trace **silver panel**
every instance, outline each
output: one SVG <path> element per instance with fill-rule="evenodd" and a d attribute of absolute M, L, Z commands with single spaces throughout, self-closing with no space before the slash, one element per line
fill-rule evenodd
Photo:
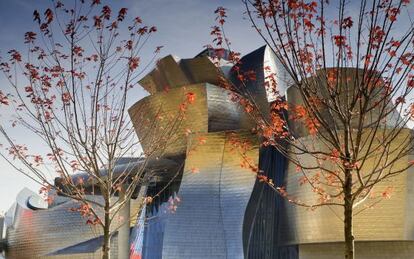
<path fill-rule="evenodd" d="M 202 133 L 216 131 L 239 129 L 252 129 L 253 123 L 248 115 L 242 109 L 238 104 L 231 101 L 229 95 L 228 91 L 213 85 L 207 83 L 191 85 L 181 88 L 171 89 L 168 93 L 162 92 L 146 97 L 134 104 L 128 111 L 137 134 L 141 142 L 144 151 L 150 152 L 155 149 L 162 150 L 162 148 L 154 147 L 154 143 L 168 142 L 163 155 L 177 155 L 184 154 L 187 146 L 186 134 L 189 129 L 194 133 Z M 196 97 L 194 104 L 188 105 L 184 120 L 176 120 L 179 113 L 179 106 L 186 99 L 185 95 L 189 92 L 195 93 Z M 172 136 L 166 139 L 165 133 L 172 130 Z M 172 128 L 173 123 L 179 123 L 173 130 Z"/>
<path fill-rule="evenodd" d="M 157 67 L 151 72 L 139 81 L 140 85 L 151 94 L 164 91 L 166 89 L 173 88 L 181 86 L 190 84 L 189 80 L 175 60 L 170 54 L 157 62 Z"/>
<path fill-rule="evenodd" d="M 337 100 L 342 104 L 346 103 L 348 96 L 354 94 L 355 83 L 358 75 L 359 80 L 362 80 L 364 69 L 347 68 L 342 70 L 338 80 L 341 91 Z M 309 86 L 313 86 L 315 89 L 319 89 L 318 93 L 318 97 L 323 100 L 329 100 L 328 83 L 325 73 L 322 71 L 317 71 L 317 76 L 313 77 L 307 78 Z M 389 112 L 385 119 L 382 119 L 381 126 L 386 127 L 404 126 L 399 113 L 395 108 L 393 102 L 388 102 L 384 113 Z M 343 129 L 343 124 L 335 113 L 323 107 L 322 107 L 320 111 L 324 119 L 331 128 Z M 305 106 L 300 92 L 297 87 L 294 86 L 287 89 L 287 101 L 290 107 L 294 107 L 298 105 Z M 291 120 L 289 122 L 290 130 L 296 134 L 296 136 L 301 137 L 309 135 L 308 130 L 303 122 Z M 372 127 L 372 123 L 375 123 L 382 115 L 378 114 L 380 107 L 377 107 L 368 112 L 364 123 L 364 127 Z M 372 95 L 369 105 L 369 107 L 374 107 L 374 101 L 379 101 L 383 97 L 382 92 L 386 88 L 383 86 L 378 88 L 376 95 Z M 355 115 L 351 121 L 351 125 L 354 129 L 358 127 L 358 107 L 354 111 Z M 333 69 L 328 67 L 327 71 L 328 75 Z M 345 110 L 348 106 L 342 106 L 341 110 Z M 381 100 L 380 105 L 385 104 Z"/>
<path fill-rule="evenodd" d="M 202 56 L 189 59 L 184 59 L 179 61 L 170 55 L 168 55 L 157 62 L 156 68 L 139 81 L 140 85 L 151 94 L 166 91 L 164 90 L 180 87 L 186 85 L 201 83 L 207 83 L 218 84 L 220 75 L 222 75 L 221 70 L 216 67 L 208 56 Z"/>
<path fill-rule="evenodd" d="M 406 241 L 408 242 L 397 242 L 390 241 L 386 242 L 355 242 L 355 257 L 363 259 L 406 259 L 413 258 L 414 254 L 414 242 Z M 300 259 L 344 259 L 343 250 L 343 244 L 339 243 L 325 243 L 323 244 L 315 244 L 299 245 L 299 255 Z"/>
<path fill-rule="evenodd" d="M 229 141 L 232 133 L 226 132 L 202 134 L 194 136 L 195 140 L 201 136 L 206 139 L 206 143 L 202 145 L 197 145 L 186 160 L 185 171 L 178 196 L 181 200 L 176 212 L 169 217 L 166 224 L 163 243 L 163 258 L 244 258 L 243 251 L 242 233 L 244 213 L 256 179 L 255 175 L 248 169 L 239 167 L 243 158 L 233 149 L 233 145 Z M 242 131 L 235 136 L 241 140 L 248 139 L 253 142 L 253 147 L 247 154 L 254 162 L 258 163 L 257 137 Z M 199 173 L 191 173 L 192 167 L 198 167 Z"/>
<path fill-rule="evenodd" d="M 220 73 L 217 67 L 211 62 L 210 58 L 206 56 L 201 56 L 203 57 L 198 57 L 190 59 L 183 59 L 180 61 L 180 65 L 183 70 L 186 74 L 192 84 L 199 83 L 209 83 L 217 85 L 219 84 L 219 79 Z"/>
<path fill-rule="evenodd" d="M 232 72 L 231 80 L 238 89 L 242 89 L 242 92 L 247 91 L 252 97 L 262 114 L 267 115 L 269 114 L 269 103 L 276 99 L 275 90 L 278 91 L 280 96 L 284 96 L 287 88 L 293 83 L 291 77 L 277 59 L 272 50 L 268 46 L 264 46 L 246 55 L 241 58 L 240 73 L 242 74 L 251 71 L 255 72 L 256 80 L 249 80 L 243 83 L 238 80 L 236 72 Z M 276 89 L 271 89 L 271 87 L 266 87 L 266 82 L 268 82 L 270 78 L 266 78 L 272 73 L 274 73 L 276 84 Z"/>
<path fill-rule="evenodd" d="M 413 202 L 413 177 L 414 169 L 410 168 L 409 170 L 394 177 L 386 179 L 374 187 L 373 192 L 379 195 L 388 187 L 392 186 L 394 190 L 390 199 L 383 199 L 372 208 L 364 210 L 354 217 L 354 234 L 357 241 L 370 241 L 377 240 L 381 241 L 410 240 L 414 240 L 414 226 L 412 214 Z M 342 207 L 333 207 L 323 206 L 313 211 L 290 203 L 286 203 L 286 223 L 281 230 L 281 236 L 284 237 L 284 244 L 297 244 L 331 242 L 338 242 L 343 240 L 343 223 L 341 219 L 343 212 Z M 288 166 L 286 184 L 288 194 L 308 204 L 313 204 L 318 203 L 317 197 L 312 190 L 309 184 L 300 185 L 299 180 L 303 173 L 297 173 L 294 165 L 291 162 Z M 404 129 L 401 133 L 394 141 L 391 150 L 398 148 L 403 140 L 408 134 L 412 134 L 410 130 Z M 404 167 L 414 158 L 410 155 L 395 164 L 392 170 L 399 170 Z M 300 158 L 301 163 L 306 166 L 317 162 L 308 155 L 302 155 Z M 367 160 L 362 170 L 370 170 L 378 158 L 374 157 Z M 368 199 L 365 203 L 355 209 L 356 212 L 363 208 L 372 204 L 375 200 Z M 314 140 L 309 139 L 302 138 L 301 141 L 307 141 L 317 145 Z M 312 177 L 313 172 L 308 171 L 308 176 Z"/>
<path fill-rule="evenodd" d="M 67 200 L 51 208 L 44 210 L 32 210 L 27 207 L 26 203 L 29 197 L 36 194 L 26 189 L 25 188 L 18 196 L 15 208 L 14 208 L 12 221 L 6 227 L 7 249 L 6 258 L 43 258 L 52 253 L 98 237 L 102 235 L 102 227 L 87 225 L 86 220 L 77 212 L 71 212 L 70 209 L 79 207 L 79 203 L 69 200 Z M 101 252 L 99 248 L 96 252 L 76 254 L 76 258 L 101 258 Z M 113 238 L 111 246 L 111 254 L 116 258 L 118 249 L 117 238 Z M 48 258 L 73 258 L 74 255 L 57 255 L 55 256 L 48 256 Z M 117 217 L 112 225 L 113 229 L 117 229 L 122 222 Z M 99 196 L 91 197 L 100 202 Z"/>

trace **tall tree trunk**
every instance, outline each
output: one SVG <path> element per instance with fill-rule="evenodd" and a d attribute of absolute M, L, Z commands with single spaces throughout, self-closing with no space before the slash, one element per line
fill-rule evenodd
<path fill-rule="evenodd" d="M 352 189 L 352 170 L 346 170 L 345 176 L 346 178 L 344 192 L 344 227 L 345 249 L 345 259 L 354 259 L 354 251 L 355 247 L 354 247 L 353 224 L 353 212 Z"/>
<path fill-rule="evenodd" d="M 110 248 L 111 244 L 110 225 L 109 204 L 108 203 L 108 207 L 106 206 L 105 205 L 105 210 L 104 229 L 103 238 L 102 255 L 102 259 L 110 259 Z"/>

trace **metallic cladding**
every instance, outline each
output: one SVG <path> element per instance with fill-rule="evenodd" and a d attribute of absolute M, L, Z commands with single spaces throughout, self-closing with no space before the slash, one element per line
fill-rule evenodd
<path fill-rule="evenodd" d="M 58 200 L 47 209 L 34 210 L 27 207 L 27 202 L 31 196 L 38 195 L 27 189 L 23 189 L 18 195 L 15 207 L 9 212 L 12 216 L 6 226 L 6 235 L 7 239 L 6 258 L 73 258 L 75 254 L 77 258 L 101 258 L 101 254 L 100 245 L 94 246 L 93 244 L 99 241 L 102 236 L 102 228 L 99 226 L 94 226 L 86 224 L 86 219 L 81 216 L 79 212 L 72 212 L 71 209 L 79 207 L 79 203 L 69 199 L 58 196 L 55 198 Z M 115 234 L 112 239 L 111 248 L 111 255 L 118 258 L 118 235 Z M 141 206 L 141 202 L 131 200 L 131 218 L 135 218 Z M 115 233 L 124 222 L 123 218 L 115 217 L 112 228 Z M 97 202 L 102 202 L 101 196 L 88 196 L 88 198 Z M 98 209 L 98 213 L 104 213 Z M 76 252 L 65 252 L 67 251 L 78 251 Z M 90 243 L 90 245 L 82 245 L 86 244 Z"/>
<path fill-rule="evenodd" d="M 232 137 L 253 143 L 248 155 L 264 174 L 275 181 L 276 185 L 286 185 L 288 193 L 310 203 L 315 197 L 309 186 L 299 186 L 295 166 L 290 163 L 273 147 L 261 147 L 259 155 L 258 139 L 248 131 L 255 125 L 239 105 L 229 100 L 231 92 L 217 86 L 219 73 L 207 56 L 178 60 L 168 55 L 160 61 L 155 69 L 139 82 L 151 95 L 135 103 L 128 111 L 144 151 L 151 151 L 152 143 L 158 140 L 162 131 L 175 127 L 166 149 L 159 148 L 160 157 L 173 159 L 179 164 L 185 162 L 185 167 L 164 177 L 157 177 L 147 186 L 146 195 L 154 197 L 153 202 L 145 208 L 145 224 L 135 231 L 143 236 L 136 245 L 143 245 L 135 251 L 141 252 L 144 259 L 246 258 L 251 259 L 334 259 L 342 243 L 342 222 L 338 217 L 343 211 L 325 207 L 311 211 L 292 205 L 280 197 L 266 185 L 257 180 L 251 170 L 240 166 L 241 156 L 233 146 Z M 19 197 L 13 217 L 5 216 L 12 224 L 7 227 L 8 249 L 7 258 L 37 258 L 101 236 L 100 229 L 88 226 L 78 213 L 69 213 L 68 209 L 77 205 L 72 201 L 58 198 L 48 210 L 31 210 L 24 205 L 26 197 Z M 374 208 L 363 212 L 355 218 L 355 233 L 357 241 L 368 241 L 356 243 L 358 257 L 364 258 L 409 258 L 414 252 L 414 219 L 411 215 L 414 208 L 414 177 L 411 170 L 377 186 L 378 191 L 391 184 L 396 187 L 392 199 L 381 202 Z M 277 76 L 282 96 L 289 83 L 288 76 L 276 61 L 275 56 L 268 47 L 262 47 L 243 57 L 241 71 L 255 70 L 257 78 L 256 82 L 247 82 L 247 88 L 263 113 L 268 114 L 272 95 L 265 87 L 266 74 L 264 66 L 271 66 Z M 197 95 L 194 104 L 189 106 L 184 120 L 172 125 L 171 120 L 178 112 L 187 92 Z M 62 255 L 57 258 L 96 258 L 101 255 L 98 250 L 94 253 Z M 169 198 L 178 196 L 181 200 L 175 212 L 169 209 Z M 293 88 L 287 91 L 288 102 L 301 103 Z M 118 247 L 116 237 L 112 244 L 112 254 L 116 259 Z M 298 136 L 302 136 L 301 141 L 309 141 L 306 131 L 298 129 Z M 131 213 L 139 211 L 141 204 L 132 202 Z M 304 163 L 315 163 L 306 155 L 301 158 Z M 194 145 L 200 137 L 205 138 L 205 143 Z M 234 73 L 231 78 L 236 85 L 243 87 L 236 81 Z M 188 139 L 185 133 L 188 128 L 192 133 Z M 190 173 L 197 167 L 199 173 Z M 404 130 L 404 134 L 411 134 L 410 130 Z M 409 155 L 407 162 L 414 159 Z"/>
<path fill-rule="evenodd" d="M 355 250 L 356 258 L 369 259 L 406 259 L 413 258 L 414 252 L 414 242 L 410 241 L 379 241 L 375 242 L 355 242 Z M 299 255 L 301 259 L 340 259 L 344 258 L 343 254 L 337 251 L 343 251 L 343 243 L 320 243 L 318 244 L 305 244 L 299 246 Z"/>
<path fill-rule="evenodd" d="M 240 68 L 241 74 L 250 71 L 255 71 L 256 81 L 249 80 L 243 84 L 238 78 L 236 72 L 232 72 L 231 77 L 232 82 L 236 87 L 241 89 L 245 89 L 251 94 L 253 99 L 258 106 L 260 112 L 265 115 L 269 115 L 269 105 L 267 101 L 267 96 L 265 86 L 264 60 L 265 55 L 266 45 L 242 57 L 240 61 L 241 63 Z"/>
<path fill-rule="evenodd" d="M 178 196 L 181 200 L 176 212 L 167 218 L 163 243 L 163 258 L 244 258 L 242 236 L 244 214 L 255 180 L 255 175 L 247 168 L 241 168 L 242 156 L 238 154 L 230 140 L 234 134 L 242 140 L 252 141 L 252 148 L 247 154 L 256 164 L 258 159 L 257 137 L 246 132 L 221 132 L 196 135 L 194 138 L 202 137 L 206 139 L 206 143 L 201 145 L 189 146 L 189 149 L 195 148 L 186 159 L 184 174 Z M 198 167 L 199 173 L 191 173 L 192 167 Z"/>
<path fill-rule="evenodd" d="M 213 64 L 209 56 L 204 55 L 189 59 L 184 59 L 180 60 L 169 55 L 158 61 L 155 69 L 139 81 L 140 85 L 151 94 L 153 94 L 175 88 L 181 87 L 187 85 L 201 83 L 219 84 L 219 77 L 222 76 L 222 71 Z"/>
<path fill-rule="evenodd" d="M 29 196 L 24 195 L 20 195 L 17 200 L 13 220 L 7 228 L 7 243 L 6 258 L 42 258 L 50 253 L 97 237 L 101 235 L 101 229 L 96 226 L 86 225 L 86 220 L 77 212 L 70 212 L 70 209 L 80 206 L 79 204 L 70 200 L 47 210 L 32 210 L 26 207 L 26 202 Z M 100 254 L 100 249 L 94 253 L 79 254 L 79 258 L 99 258 Z M 117 247 L 117 241 L 113 240 L 111 249 L 113 254 L 116 255 Z M 56 258 L 72 258 L 72 254 L 65 256 L 56 256 Z M 28 194 L 26 192 L 20 194 Z"/>
<path fill-rule="evenodd" d="M 267 185 L 257 179 L 245 214 L 243 230 L 243 240 L 246 258 L 263 259 L 298 259 L 298 250 L 297 245 L 287 246 L 282 246 L 282 242 L 285 237 L 281 235 L 279 230 L 286 222 L 283 221 L 286 212 L 283 208 L 285 200 Z M 259 167 L 263 174 L 273 180 L 276 186 L 283 186 L 284 184 L 287 162 L 286 158 L 272 146 L 260 148 L 260 154 Z"/>
<path fill-rule="evenodd" d="M 161 92 L 144 98 L 133 105 L 128 111 L 137 134 L 141 142 L 144 151 L 148 152 L 152 151 L 154 141 L 160 141 L 165 134 L 165 130 L 171 128 L 173 123 L 180 123 L 175 129 L 171 137 L 167 140 L 168 144 L 161 154 L 165 156 L 173 156 L 185 154 L 187 145 L 186 130 L 190 130 L 195 133 L 212 132 L 226 130 L 241 129 L 249 129 L 253 127 L 253 123 L 237 103 L 231 101 L 229 96 L 230 92 L 222 88 L 206 83 L 201 84 L 189 85 L 185 87 L 172 89 L 167 92 Z M 196 99 L 194 103 L 188 106 L 184 119 L 177 121 L 173 120 L 179 115 L 179 106 L 185 99 L 185 94 L 189 92 L 196 94 Z"/>
<path fill-rule="evenodd" d="M 347 103 L 347 96 L 354 94 L 354 89 L 357 85 L 357 82 L 362 81 L 364 73 L 368 73 L 363 69 L 348 68 L 344 69 L 341 69 L 338 78 L 340 92 L 338 93 L 341 103 Z M 317 76 L 306 78 L 307 84 L 317 90 L 318 96 L 320 99 L 329 100 L 330 95 L 326 89 L 329 89 L 328 85 L 327 74 L 337 71 L 335 68 L 327 68 L 326 73 L 321 70 L 317 71 Z M 365 116 L 363 128 L 367 128 L 372 127 L 378 119 L 380 115 L 378 113 L 379 107 L 374 107 L 374 101 L 379 101 L 381 106 L 383 105 L 382 96 L 381 92 L 384 91 L 385 87 L 378 87 L 378 91 L 371 99 L 368 104 L 371 109 Z M 402 120 L 399 113 L 395 108 L 393 102 L 389 101 L 383 113 L 389 113 L 380 125 L 383 127 L 399 127 L 399 124 L 402 124 Z M 331 128 L 339 130 L 343 129 L 343 125 L 337 114 L 330 111 L 321 105 L 320 114 Z M 292 86 L 287 91 L 287 101 L 290 107 L 294 107 L 298 105 L 306 107 L 300 92 L 296 86 Z M 295 133 L 296 137 L 303 137 L 309 135 L 309 132 L 304 123 L 293 120 L 289 120 L 290 130 Z M 351 121 L 351 125 L 353 128 L 357 128 L 359 123 L 358 106 L 354 110 L 355 117 L 354 115 Z M 382 80 L 378 75 L 376 77 L 378 81 Z M 342 111 L 348 107 L 341 107 Z M 321 132 L 324 127 L 320 127 Z"/>
<path fill-rule="evenodd" d="M 413 200 L 412 196 L 413 190 L 413 167 L 406 171 L 393 177 L 387 179 L 374 186 L 373 193 L 382 193 L 387 187 L 394 186 L 394 191 L 390 199 L 384 199 L 373 207 L 369 209 L 365 209 L 354 217 L 354 234 L 357 241 L 410 241 L 414 240 L 414 233 L 412 212 L 413 204 Z M 334 242 L 339 242 L 343 240 L 343 223 L 341 217 L 343 212 L 341 207 L 324 206 L 312 211 L 289 203 L 285 203 L 286 216 L 285 218 L 286 224 L 282 224 L 281 235 L 285 237 L 283 241 L 284 244 L 300 244 Z M 286 187 L 289 194 L 305 203 L 310 204 L 317 202 L 317 196 L 314 194 L 310 185 L 300 185 L 299 180 L 302 174 L 296 172 L 296 166 L 289 162 L 287 172 Z M 413 133 L 408 129 L 403 129 L 394 140 L 390 150 L 398 149 L 400 144 L 406 136 Z M 413 159 L 412 155 L 408 155 L 398 163 L 395 164 L 391 170 L 396 171 L 405 168 L 408 163 Z M 379 158 L 374 156 L 366 161 L 361 170 L 370 170 Z M 308 155 L 302 155 L 300 158 L 302 163 L 306 166 L 314 164 L 316 161 Z M 370 205 L 374 201 L 366 200 L 356 211 Z M 304 143 L 312 141 L 313 145 L 318 145 L 318 143 L 313 142 L 310 137 L 306 137 L 299 140 Z M 382 145 L 379 142 L 373 145 Z M 312 172 L 309 172 L 309 176 L 312 177 Z"/>

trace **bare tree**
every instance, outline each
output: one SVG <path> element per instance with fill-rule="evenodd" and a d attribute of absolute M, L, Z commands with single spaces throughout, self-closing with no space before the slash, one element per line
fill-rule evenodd
<path fill-rule="evenodd" d="M 155 59 L 161 47 L 157 47 L 154 51 L 145 50 L 145 45 L 152 34 L 156 32 L 156 27 L 143 24 L 141 18 L 127 19 L 127 8 L 122 8 L 115 14 L 108 5 L 100 7 L 100 1 L 94 0 L 87 3 L 81 0 L 68 7 L 59 1 L 52 1 L 53 6 L 42 13 L 34 10 L 34 19 L 39 31 L 25 33 L 25 42 L 27 49 L 24 53 L 12 48 L 8 53 L 10 57 L 3 57 L 0 66 L 9 83 L 9 87 L 4 92 L 0 91 L 0 105 L 13 111 L 11 126 L 5 120 L 1 122 L 0 131 L 4 139 L 4 144 L 10 156 L 0 153 L 14 168 L 40 184 L 45 192 L 54 189 L 57 194 L 79 201 L 80 207 L 73 209 L 84 215 L 86 223 L 101 226 L 103 234 L 102 258 L 110 258 L 110 241 L 114 230 L 111 225 L 117 219 L 119 211 L 129 202 L 135 191 L 136 187 L 146 181 L 149 176 L 143 172 L 151 169 L 151 161 L 156 160 L 163 151 L 184 118 L 186 107 L 194 101 L 194 93 L 184 93 L 182 103 L 175 114 L 163 119 L 163 123 L 157 123 L 158 118 L 154 118 L 153 122 L 145 126 L 147 132 L 138 140 L 127 114 L 130 92 L 136 89 L 138 80 L 142 73 Z M 130 163 L 123 167 L 117 167 L 120 158 L 125 156 L 134 157 L 139 163 Z M 28 146 L 22 136 L 29 133 L 41 148 Z M 144 50 L 154 55 L 148 64 L 141 64 L 141 55 Z M 103 203 L 89 197 L 91 193 L 101 194 Z M 145 153 L 141 151 L 140 141 L 147 142 Z M 59 177 L 57 183 L 53 182 L 55 176 Z M 74 174 L 79 171 L 83 172 L 81 176 Z M 14 139 L 16 130 L 20 134 Z M 164 112 L 160 106 L 160 114 Z M 127 224 L 130 219 L 124 219 Z M 168 128 L 162 127 L 166 123 Z"/>
<path fill-rule="evenodd" d="M 271 49 L 277 60 L 290 76 L 292 83 L 286 94 L 280 93 L 277 83 L 277 72 L 268 71 L 265 87 L 273 93 L 275 101 L 270 104 L 270 114 L 263 113 L 246 86 L 247 82 L 256 80 L 252 71 L 241 71 L 239 53 L 232 51 L 229 56 L 235 65 L 233 71 L 239 83 L 232 83 L 223 79 L 223 86 L 236 92 L 234 100 L 242 104 L 256 121 L 256 130 L 263 138 L 263 145 L 272 145 L 285 155 L 301 175 L 300 184 L 309 184 L 316 196 L 314 202 L 310 204 L 299 200 L 282 186 L 277 186 L 258 170 L 258 177 L 294 204 L 311 208 L 322 206 L 337 206 L 343 209 L 343 222 L 345 246 L 344 258 L 354 258 L 353 215 L 389 196 L 392 189 L 388 187 L 373 199 L 373 188 L 388 179 L 406 171 L 413 164 L 407 159 L 413 148 L 413 138 L 408 126 L 414 115 L 414 105 L 410 99 L 414 85 L 413 63 L 414 59 L 414 27 L 410 17 L 410 0 L 363 0 L 357 4 L 342 0 L 330 4 L 326 1 L 278 0 L 242 0 L 248 17 L 253 27 Z M 226 9 L 221 7 L 216 10 L 218 24 L 213 29 L 212 34 L 219 52 L 230 47 L 224 28 Z"/>

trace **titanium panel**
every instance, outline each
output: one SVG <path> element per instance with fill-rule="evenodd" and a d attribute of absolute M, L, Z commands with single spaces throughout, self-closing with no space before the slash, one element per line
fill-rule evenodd
<path fill-rule="evenodd" d="M 355 242 L 355 258 L 372 259 L 404 259 L 413 258 L 414 252 L 414 242 L 408 241 L 403 242 L 393 241 L 389 241 L 385 242 Z M 339 251 L 343 251 L 343 243 L 324 243 L 322 244 L 308 244 L 299 246 L 300 254 L 300 259 L 343 259 L 344 255 Z"/>
<path fill-rule="evenodd" d="M 339 89 L 345 89 L 340 92 L 338 100 L 342 103 L 347 103 L 347 94 L 352 95 L 356 86 L 357 77 L 361 81 L 365 70 L 361 69 L 351 68 L 341 69 L 341 74 L 338 80 L 340 85 Z M 324 72 L 321 70 L 316 72 L 317 76 L 307 78 L 309 85 L 314 86 L 315 89 L 318 89 L 318 97 L 325 100 L 329 100 L 328 86 L 327 77 Z M 381 124 L 382 127 L 395 127 L 402 123 L 400 114 L 397 110 L 393 110 L 395 105 L 390 101 L 384 111 L 389 113 Z M 343 129 L 343 125 L 336 114 L 323 107 L 322 106 L 320 112 L 331 128 L 335 128 L 339 130 Z M 293 86 L 287 89 L 287 101 L 290 106 L 302 105 L 302 106 L 306 107 L 304 103 L 300 92 L 296 86 Z M 304 123 L 291 120 L 290 119 L 289 124 L 291 131 L 295 133 L 296 137 L 303 137 L 309 135 L 309 132 Z M 364 124 L 364 128 L 373 127 L 373 124 L 378 120 L 379 116 L 378 112 L 382 107 L 379 106 L 372 109 L 366 116 Z M 380 101 L 382 97 L 381 92 L 384 91 L 385 87 L 378 87 L 378 90 L 376 94 L 372 96 L 369 107 L 374 107 L 374 101 Z M 355 112 L 355 116 L 352 118 L 351 123 L 352 127 L 357 128 L 359 120 L 358 111 L 356 107 Z M 328 75 L 335 68 L 327 68 Z M 345 106 L 340 109 L 344 110 Z"/>
<path fill-rule="evenodd" d="M 392 186 L 394 191 L 390 199 L 384 199 L 372 208 L 363 211 L 354 217 L 354 234 L 357 241 L 407 241 L 414 240 L 414 227 L 412 214 L 413 202 L 412 193 L 414 184 L 412 175 L 414 171 L 412 167 L 409 170 L 379 183 L 373 190 L 376 193 L 382 193 L 387 187 Z M 339 242 L 343 240 L 343 223 L 341 219 L 343 212 L 340 207 L 332 207 L 324 206 L 311 211 L 305 208 L 288 203 L 286 203 L 286 215 L 285 219 L 286 223 L 282 224 L 281 235 L 285 237 L 283 241 L 284 245 L 293 244 L 298 244 L 332 242 Z M 305 203 L 310 204 L 315 203 L 317 198 L 308 184 L 300 186 L 299 179 L 303 174 L 296 172 L 295 167 L 292 163 L 289 163 L 287 171 L 286 187 L 289 194 Z M 393 142 L 390 150 L 397 149 L 403 139 L 413 132 L 408 129 L 403 129 Z M 406 163 L 412 160 L 412 154 L 394 165 L 392 170 L 396 171 L 406 167 Z M 379 157 L 371 157 L 365 164 L 362 170 L 368 170 L 373 167 Z M 311 165 L 316 162 L 308 155 L 304 155 L 300 158 L 304 166 Z M 365 206 L 369 206 L 373 201 L 368 199 L 365 203 L 356 209 L 357 211 Z M 304 142 L 310 142 L 310 137 L 300 139 Z M 309 176 L 312 177 L 312 172 L 309 172 Z M 319 143 L 312 142 L 316 145 Z"/>
<path fill-rule="evenodd" d="M 86 220 L 77 212 L 70 212 L 70 209 L 79 206 L 79 204 L 69 200 L 48 210 L 31 210 L 26 205 L 27 199 L 31 196 L 26 196 L 31 191 L 25 190 L 19 194 L 16 205 L 12 225 L 7 226 L 6 234 L 7 238 L 7 245 L 6 258 L 43 258 L 48 254 L 66 247 L 72 246 L 100 236 L 102 232 L 100 227 L 94 226 L 86 225 Z M 94 253 L 77 254 L 76 258 L 100 258 L 100 249 Z M 117 252 L 117 240 L 114 239 L 111 248 L 112 255 L 116 256 Z M 73 258 L 73 255 L 56 256 L 56 258 Z M 118 226 L 119 222 L 115 221 L 113 226 L 114 230 Z M 47 258 L 55 258 L 54 255 Z M 32 196 L 37 194 L 31 192 Z"/>
<path fill-rule="evenodd" d="M 210 83 L 215 85 L 219 85 L 219 77 L 221 74 L 220 70 L 213 64 L 208 56 L 201 56 L 203 57 L 198 57 L 190 59 L 183 59 L 180 61 L 180 65 L 183 70 L 186 74 L 192 84 L 199 83 Z"/>
<path fill-rule="evenodd" d="M 166 86 L 159 87 L 159 91 L 161 91 L 165 89 L 165 87 L 173 88 L 180 87 L 184 85 L 188 85 L 191 83 L 188 79 L 186 75 L 174 58 L 170 55 L 169 55 L 157 61 L 157 66 L 163 75 L 166 81 Z"/>
<path fill-rule="evenodd" d="M 229 96 L 230 92 L 226 90 L 207 83 L 191 85 L 181 88 L 176 88 L 166 92 L 162 92 L 143 98 L 132 106 L 128 111 L 139 139 L 145 152 L 150 152 L 156 149 L 165 156 L 184 155 L 187 147 L 187 140 L 186 135 L 188 130 L 194 133 L 202 133 L 216 131 L 239 129 L 251 129 L 253 126 L 253 122 L 237 103 L 232 102 Z M 188 106 L 185 114 L 185 118 L 181 120 L 176 119 L 179 113 L 179 106 L 185 99 L 185 94 L 189 92 L 196 94 L 196 99 L 194 103 Z M 165 149 L 153 146 L 158 142 L 168 142 Z M 171 136 L 166 139 L 165 134 L 171 131 Z"/>
<path fill-rule="evenodd" d="M 298 249 L 297 245 L 287 246 L 281 246 L 281 239 L 285 238 L 279 231 L 284 223 L 283 221 L 285 210 L 283 211 L 285 199 L 278 194 L 266 184 L 256 179 L 255 185 L 246 210 L 245 214 L 243 230 L 243 239 L 246 258 L 263 259 L 298 259 Z M 281 186 L 284 184 L 287 162 L 286 158 L 272 146 L 260 147 L 260 154 L 259 167 L 263 174 L 273 180 L 276 186 Z"/>
<path fill-rule="evenodd" d="M 181 200 L 176 212 L 168 218 L 164 235 L 163 248 L 163 258 L 173 259 L 177 258 L 244 258 L 243 249 L 242 233 L 244 214 L 256 177 L 249 169 L 239 167 L 242 159 L 230 142 L 233 132 L 220 132 L 216 133 L 198 134 L 191 138 L 205 137 L 206 141 L 204 145 L 196 145 L 186 160 L 183 178 L 178 196 Z M 238 132 L 234 137 L 251 141 L 253 145 L 247 154 L 256 164 L 258 159 L 257 137 L 246 132 Z M 191 173 L 192 167 L 198 167 L 199 173 Z M 190 150 L 195 146 L 189 146 Z"/>
<path fill-rule="evenodd" d="M 37 196 L 37 194 L 27 189 L 23 189 L 19 194 L 17 198 L 16 204 L 8 213 L 9 219 L 6 225 L 6 231 L 7 245 L 6 254 L 7 258 L 96 258 L 101 258 L 102 227 L 94 226 L 86 224 L 86 219 L 81 216 L 79 212 L 72 212 L 70 208 L 76 208 L 80 205 L 78 202 L 59 196 L 55 198 L 60 201 L 54 203 L 47 209 L 34 210 L 27 206 L 31 197 Z M 111 247 L 111 255 L 118 258 L 118 240 L 117 229 L 124 225 L 124 220 L 120 217 L 116 217 L 113 222 L 112 229 L 115 233 L 112 238 Z M 140 208 L 141 202 L 131 200 L 131 216 L 136 218 L 137 212 Z M 102 202 L 102 197 L 89 195 L 88 199 L 98 202 Z M 102 216 L 103 212 L 98 209 L 98 213 Z M 124 246 L 128 249 L 129 245 Z"/>
<path fill-rule="evenodd" d="M 234 85 L 239 89 L 246 89 L 252 96 L 252 97 L 262 114 L 267 115 L 269 114 L 269 103 L 275 100 L 276 94 L 275 90 L 278 91 L 281 96 L 284 96 L 287 88 L 292 84 L 292 79 L 277 59 L 273 52 L 267 45 L 262 47 L 242 57 L 240 61 L 240 73 L 245 73 L 251 71 L 255 72 L 256 80 L 249 80 L 243 84 L 237 78 L 237 74 L 233 71 L 230 78 Z M 267 79 L 270 73 L 274 73 L 277 84 L 276 89 L 272 89 L 266 85 Z"/>
<path fill-rule="evenodd" d="M 177 63 L 173 56 L 169 55 L 157 61 L 157 67 L 153 70 L 147 75 L 139 81 L 140 85 L 151 94 L 153 94 L 157 92 L 161 92 L 165 90 L 170 88 L 174 88 L 190 84 L 190 82 L 180 67 Z"/>

